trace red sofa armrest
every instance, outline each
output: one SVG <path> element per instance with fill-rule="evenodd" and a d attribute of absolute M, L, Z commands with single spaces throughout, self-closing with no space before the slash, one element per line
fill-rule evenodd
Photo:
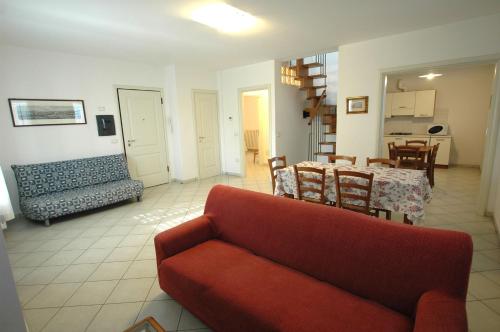
<path fill-rule="evenodd" d="M 463 332 L 467 332 L 468 330 L 466 311 L 465 300 L 440 291 L 435 290 L 424 293 L 420 298 L 417 304 L 415 321 L 414 332 Z"/>
<path fill-rule="evenodd" d="M 165 259 L 190 248 L 196 245 L 211 239 L 214 238 L 214 233 L 209 218 L 203 215 L 199 217 L 156 235 L 154 239 L 157 263 L 158 266 Z"/>

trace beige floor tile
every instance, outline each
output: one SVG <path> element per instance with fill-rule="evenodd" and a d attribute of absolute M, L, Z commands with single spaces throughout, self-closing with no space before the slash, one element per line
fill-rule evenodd
<path fill-rule="evenodd" d="M 496 314 L 495 312 L 479 301 L 472 301 L 467 303 L 467 309 L 469 328 L 471 332 L 491 332 L 500 330 L 500 315 Z"/>
<path fill-rule="evenodd" d="M 63 331 L 80 332 L 84 332 L 101 307 L 100 305 L 95 305 L 93 306 L 65 307 L 61 308 L 53 318 L 49 322 L 41 332 L 59 332 Z"/>
<path fill-rule="evenodd" d="M 30 332 L 40 332 L 50 319 L 55 315 L 59 308 L 45 308 L 43 309 L 39 309 L 23 310 L 23 314 Z"/>
<path fill-rule="evenodd" d="M 90 248 L 114 248 L 123 240 L 124 236 L 120 235 L 117 235 L 113 236 L 105 236 L 96 241 Z"/>
<path fill-rule="evenodd" d="M 12 267 L 12 271 L 15 282 L 17 282 L 23 278 L 28 274 L 35 270 L 35 267 Z"/>
<path fill-rule="evenodd" d="M 52 281 L 55 283 L 79 282 L 86 281 L 91 274 L 96 270 L 100 263 L 92 263 L 90 264 L 86 264 L 70 265 Z"/>
<path fill-rule="evenodd" d="M 83 232 L 83 233 L 79 236 L 83 238 L 88 237 L 99 237 L 109 231 L 109 227 L 92 227 Z"/>
<path fill-rule="evenodd" d="M 160 288 L 158 278 L 156 278 L 150 290 L 146 299 L 148 301 L 158 301 L 171 299 L 171 297 L 165 292 Z"/>
<path fill-rule="evenodd" d="M 472 268 L 475 271 L 483 271 L 500 269 L 500 262 L 497 262 L 490 258 L 482 254 L 482 252 L 477 252 L 477 251 L 473 253 Z"/>
<path fill-rule="evenodd" d="M 480 301 L 483 303 L 498 314 L 500 315 L 500 298 L 495 298 L 497 299 L 491 299 Z"/>
<path fill-rule="evenodd" d="M 105 259 L 105 262 L 124 261 L 129 261 L 134 260 L 139 253 L 142 249 L 141 245 L 134 247 L 121 247 L 113 249 L 113 250 L 109 256 Z"/>
<path fill-rule="evenodd" d="M 34 267 L 39 266 L 42 264 L 57 252 L 53 251 L 43 251 L 41 252 L 35 252 L 26 254 L 25 256 L 14 263 L 13 266 L 18 267 Z"/>
<path fill-rule="evenodd" d="M 135 321 L 140 311 L 143 302 L 137 302 L 134 303 L 107 304 L 103 306 L 89 326 L 86 332 L 121 332 L 132 325 Z"/>
<path fill-rule="evenodd" d="M 131 302 L 144 301 L 148 294 L 154 280 L 154 278 L 144 278 L 140 279 L 132 279 L 120 280 L 120 281 L 107 300 L 107 303 L 116 303 Z"/>
<path fill-rule="evenodd" d="M 34 251 L 44 243 L 43 241 L 37 240 L 26 240 L 28 241 L 23 241 L 19 243 L 15 243 L 17 244 L 11 248 L 8 248 L 8 252 L 15 253 L 20 253 L 24 252 L 25 253 L 29 253 Z"/>
<path fill-rule="evenodd" d="M 139 321 L 149 316 L 153 316 L 158 322 L 162 327 L 168 331 L 176 331 L 181 316 L 182 308 L 176 301 L 170 300 L 165 300 L 163 301 L 158 301 L 146 302 L 144 303 L 137 319 Z"/>
<path fill-rule="evenodd" d="M 122 235 L 120 236 L 124 236 L 128 235 L 133 228 L 133 226 L 128 226 L 116 225 L 112 227 L 106 232 L 106 236 L 110 236 L 112 235 L 117 236 Z"/>
<path fill-rule="evenodd" d="M 63 265 L 69 265 L 81 255 L 83 254 L 84 250 L 68 250 L 66 251 L 60 251 L 54 255 L 52 256 L 42 264 L 42 266 Z"/>
<path fill-rule="evenodd" d="M 157 271 L 156 260 L 137 260 L 132 262 L 132 263 L 123 277 L 125 279 L 136 278 L 157 277 Z"/>
<path fill-rule="evenodd" d="M 48 284 L 54 280 L 60 273 L 66 269 L 66 266 L 46 266 L 36 268 L 30 273 L 17 282 L 19 285 L 42 284 Z"/>
<path fill-rule="evenodd" d="M 17 285 L 17 291 L 21 304 L 24 305 L 28 302 L 42 290 L 46 285 Z"/>
<path fill-rule="evenodd" d="M 138 256 L 134 259 L 139 260 L 156 259 L 156 255 L 155 248 L 154 246 L 144 246 L 138 255 Z"/>
<path fill-rule="evenodd" d="M 40 246 L 37 249 L 37 251 L 54 251 L 59 250 L 66 246 L 71 240 L 69 239 L 53 239 L 55 240 L 50 240 L 45 242 Z"/>
<path fill-rule="evenodd" d="M 63 284 L 52 284 L 48 285 L 30 301 L 26 304 L 25 308 L 29 309 L 34 308 L 60 307 L 69 299 L 78 288 L 82 284 L 78 283 L 65 283 Z"/>
<path fill-rule="evenodd" d="M 99 249 L 88 249 L 78 258 L 72 263 L 76 264 L 95 263 L 99 263 L 101 262 L 111 253 L 112 249 L 110 248 L 101 248 Z"/>
<path fill-rule="evenodd" d="M 106 300 L 113 290 L 117 284 L 119 280 L 112 280 L 108 281 L 101 281 L 85 282 L 73 295 L 65 304 L 67 306 L 85 305 L 104 304 Z"/>
<path fill-rule="evenodd" d="M 73 240 L 64 247 L 63 250 L 78 250 L 83 249 L 83 250 L 87 249 L 100 238 L 96 237 L 93 237 L 95 238 L 78 238 Z"/>
<path fill-rule="evenodd" d="M 492 271 L 487 271 L 481 272 L 482 275 L 491 280 L 497 284 L 500 285 L 500 270 L 496 270 Z"/>
<path fill-rule="evenodd" d="M 187 309 L 183 308 L 181 316 L 179 323 L 178 328 L 179 331 L 186 330 L 190 330 L 207 328 L 207 326 L 187 310 Z"/>
<path fill-rule="evenodd" d="M 89 281 L 108 280 L 114 280 L 121 279 L 131 264 L 130 260 L 125 262 L 107 262 L 101 263 L 95 271 L 88 279 Z"/>
<path fill-rule="evenodd" d="M 486 277 L 480 273 L 471 273 L 470 277 L 469 286 L 469 292 L 477 298 L 480 299 L 485 299 L 496 298 L 500 297 L 500 286 Z"/>
<path fill-rule="evenodd" d="M 140 246 L 142 247 L 145 243 L 149 236 L 150 235 L 131 235 L 129 234 L 122 240 L 118 246 L 119 247 L 135 247 Z"/>

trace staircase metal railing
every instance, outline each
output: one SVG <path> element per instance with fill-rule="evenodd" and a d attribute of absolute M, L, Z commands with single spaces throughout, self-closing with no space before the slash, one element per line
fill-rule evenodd
<path fill-rule="evenodd" d="M 317 161 L 316 153 L 321 152 L 320 143 L 323 140 L 325 131 L 325 127 L 322 123 L 322 119 L 323 111 L 321 107 L 319 113 L 311 120 L 310 124 L 308 154 L 308 160 L 313 161 Z M 320 67 L 320 74 L 326 75 L 326 68 L 327 64 L 326 61 L 327 57 L 326 54 L 317 54 L 315 57 L 315 61 L 324 65 Z M 323 98 L 320 102 L 325 105 L 326 98 Z M 326 87 L 326 78 L 324 78 L 324 84 Z"/>

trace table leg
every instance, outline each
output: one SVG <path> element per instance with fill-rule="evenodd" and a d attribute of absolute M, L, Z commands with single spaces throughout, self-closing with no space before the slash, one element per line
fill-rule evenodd
<path fill-rule="evenodd" d="M 404 214 L 404 223 L 406 224 L 413 225 L 413 223 L 410 219 L 409 221 L 407 214 Z"/>

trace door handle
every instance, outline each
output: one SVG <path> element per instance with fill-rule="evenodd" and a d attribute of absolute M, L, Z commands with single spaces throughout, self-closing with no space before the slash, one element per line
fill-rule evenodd
<path fill-rule="evenodd" d="M 128 140 L 128 144 L 129 143 L 135 142 L 135 139 L 131 140 Z"/>

